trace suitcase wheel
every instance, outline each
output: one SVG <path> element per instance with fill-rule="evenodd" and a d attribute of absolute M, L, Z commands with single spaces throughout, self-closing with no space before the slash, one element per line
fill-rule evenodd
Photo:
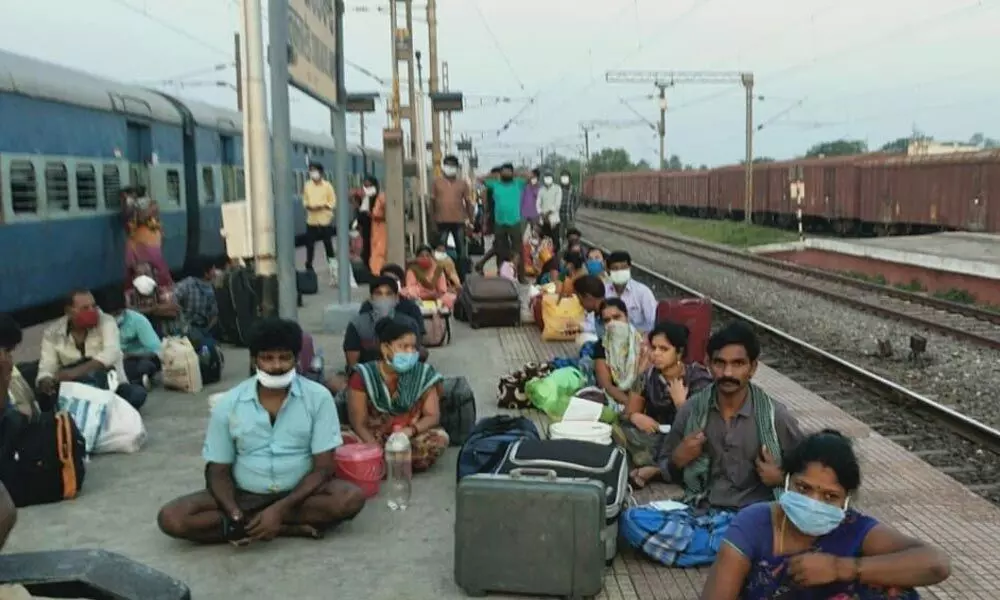
<path fill-rule="evenodd" d="M 477 330 L 480 328 L 480 324 L 476 321 L 470 321 L 469 325 L 473 330 Z"/>
<path fill-rule="evenodd" d="M 487 592 L 485 590 L 471 589 L 463 589 L 466 595 L 470 597 L 483 597 L 487 596 Z"/>

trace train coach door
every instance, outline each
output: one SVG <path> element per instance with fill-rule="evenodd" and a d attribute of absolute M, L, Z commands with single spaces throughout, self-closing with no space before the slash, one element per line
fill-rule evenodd
<path fill-rule="evenodd" d="M 149 125 L 133 122 L 127 122 L 126 157 L 129 164 L 131 185 L 144 185 L 151 194 L 149 168 L 153 160 L 151 132 Z"/>
<path fill-rule="evenodd" d="M 970 231 L 985 231 L 987 227 L 987 199 L 983 189 L 983 164 L 977 164 L 972 166 L 973 170 L 972 184 L 973 184 L 971 196 L 968 200 L 969 204 L 968 212 L 967 227 Z"/>
<path fill-rule="evenodd" d="M 236 154 L 235 141 L 232 135 L 220 135 L 220 145 L 223 191 L 223 202 L 227 203 L 232 202 L 237 200 L 237 187 L 235 166 L 236 164 Z"/>

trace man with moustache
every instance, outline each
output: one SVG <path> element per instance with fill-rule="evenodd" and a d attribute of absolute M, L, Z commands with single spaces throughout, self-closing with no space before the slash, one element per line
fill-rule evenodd
<path fill-rule="evenodd" d="M 774 490 L 783 486 L 785 475 L 781 467 L 781 457 L 800 443 L 803 437 L 798 421 L 783 404 L 773 399 L 751 382 L 758 365 L 760 345 L 755 333 L 748 323 L 736 320 L 712 335 L 708 343 L 709 367 L 715 382 L 688 400 L 680 409 L 658 455 L 658 464 L 665 480 L 683 484 L 686 503 L 693 508 L 709 508 L 735 511 L 754 503 L 774 500 Z"/>

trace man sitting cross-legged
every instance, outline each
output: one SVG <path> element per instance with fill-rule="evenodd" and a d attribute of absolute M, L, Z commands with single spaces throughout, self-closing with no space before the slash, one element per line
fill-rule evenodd
<path fill-rule="evenodd" d="M 333 450 L 343 443 L 337 414 L 330 392 L 323 386 L 296 375 L 297 356 L 302 346 L 302 330 L 295 322 L 277 319 L 260 320 L 249 337 L 249 349 L 257 374 L 232 389 L 213 407 L 204 446 L 207 489 L 171 501 L 158 514 L 159 529 L 172 537 L 207 543 L 227 541 L 237 545 L 284 536 L 321 537 L 327 528 L 357 515 L 364 506 L 364 495 L 357 486 L 333 478 Z"/>

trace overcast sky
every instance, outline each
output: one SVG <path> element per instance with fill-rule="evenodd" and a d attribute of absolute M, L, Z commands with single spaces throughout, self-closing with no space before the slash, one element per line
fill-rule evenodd
<path fill-rule="evenodd" d="M 594 119 L 639 120 L 622 100 L 650 122 L 659 118 L 652 84 L 610 85 L 603 80 L 607 69 L 750 70 L 757 76 L 755 123 L 763 126 L 756 139 L 756 156 L 792 157 L 814 143 L 843 137 L 867 140 L 873 147 L 917 129 L 936 138 L 965 140 L 978 131 L 1000 138 L 1000 83 L 995 58 L 1000 55 L 1000 0 L 518 0 L 438 0 L 440 58 L 449 62 L 451 87 L 467 94 L 467 112 L 454 118 L 455 134 L 470 133 L 485 163 L 538 155 L 539 149 L 579 155 L 582 145 L 579 122 Z M 238 27 L 238 0 L 0 0 L 0 47 L 127 82 L 139 82 L 193 98 L 235 107 L 234 90 L 204 85 L 217 81 L 234 82 L 233 34 Z M 739 85 L 685 84 L 668 90 L 667 151 L 694 165 L 738 162 L 744 151 L 744 97 Z M 388 7 L 388 0 L 346 0 L 346 59 L 388 83 L 391 74 L 389 18 L 373 9 Z M 602 130 L 592 136 L 591 148 L 625 146 L 634 156 L 655 163 L 659 144 L 648 125 Z M 322 132 L 330 125 L 326 109 L 293 90 L 292 121 L 295 126 Z M 348 91 L 389 91 L 376 80 L 349 66 L 346 72 Z M 426 53 L 425 0 L 416 0 L 415 45 Z M 379 146 L 385 111 L 383 106 L 367 121 L 368 144 Z M 356 117 L 350 117 L 348 134 L 356 141 L 360 132 Z M 179 79 L 184 87 L 159 83 Z M 505 132 L 497 132 L 520 113 Z"/>

